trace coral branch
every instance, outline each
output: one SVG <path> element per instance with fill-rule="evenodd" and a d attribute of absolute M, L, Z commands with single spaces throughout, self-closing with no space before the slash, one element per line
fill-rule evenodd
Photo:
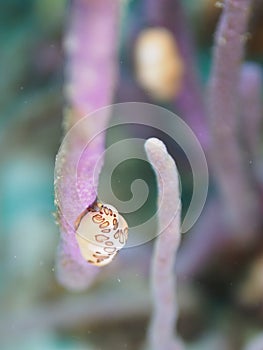
<path fill-rule="evenodd" d="M 159 193 L 158 195 L 159 236 L 156 242 L 152 266 L 151 287 L 152 287 L 154 308 L 149 331 L 149 342 L 151 350 L 171 349 L 179 349 L 179 342 L 174 340 L 174 326 L 177 316 L 177 309 L 175 297 L 174 263 L 177 250 L 181 239 L 180 228 L 181 200 L 180 201 L 178 174 L 175 163 L 160 140 L 153 138 L 146 141 L 145 146 L 148 158 L 152 165 L 156 173 Z"/>
<path fill-rule="evenodd" d="M 248 154 L 248 160 L 251 164 L 255 162 L 257 163 L 259 159 L 260 138 L 260 134 L 262 113 L 261 94 L 262 88 L 262 70 L 260 66 L 254 63 L 245 63 L 242 68 L 241 73 L 240 89 L 242 109 L 241 115 L 242 119 L 242 123 L 243 136 Z"/>
<path fill-rule="evenodd" d="M 215 175 L 222 198 L 225 204 L 227 221 L 231 228 L 236 232 L 242 231 L 244 235 L 249 234 L 253 229 L 250 225 L 257 222 L 257 201 L 253 192 L 243 163 L 242 154 L 238 140 L 239 94 L 240 65 L 243 58 L 244 42 L 244 35 L 246 31 L 251 0 L 226 0 L 223 11 L 216 34 L 213 55 L 213 63 L 210 81 L 210 88 L 209 113 L 211 121 L 212 147 L 212 160 L 214 164 Z"/>
<path fill-rule="evenodd" d="M 105 130 L 109 116 L 109 110 L 101 113 L 99 118 L 94 122 L 92 114 L 86 115 L 101 107 L 110 104 L 113 93 L 113 88 L 116 76 L 117 48 L 118 2 L 114 0 L 102 1 L 73 0 L 72 4 L 71 22 L 65 44 L 68 61 L 66 72 L 67 85 L 65 91 L 69 106 L 65 113 L 65 128 L 68 132 L 57 157 L 55 173 L 55 188 L 56 204 L 58 208 L 58 222 L 61 227 L 61 241 L 58 254 L 57 271 L 58 280 L 65 286 L 71 289 L 82 289 L 89 286 L 99 269 L 88 265 L 81 255 L 75 236 L 74 224 L 79 216 L 96 198 L 98 182 L 98 173 L 93 174 L 97 160 L 104 151 L 105 134 L 101 132 L 91 144 L 91 139 L 98 130 Z"/>
<path fill-rule="evenodd" d="M 114 90 L 116 78 L 117 68 L 116 64 L 117 60 L 117 46 L 119 18 L 119 1 L 110 0 L 106 2 L 102 0 L 93 1 L 91 0 L 73 0 L 71 12 L 71 21 L 65 43 L 65 47 L 68 63 L 66 66 L 66 83 L 65 92 L 68 103 L 74 109 L 76 114 L 81 118 L 90 112 L 109 104 L 111 102 Z"/>

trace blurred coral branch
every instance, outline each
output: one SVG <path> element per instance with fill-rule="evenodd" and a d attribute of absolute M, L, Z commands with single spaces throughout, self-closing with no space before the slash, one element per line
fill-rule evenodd
<path fill-rule="evenodd" d="M 260 181 L 262 186 L 263 179 L 258 178 L 260 167 L 262 167 L 262 161 L 260 161 L 260 142 L 262 122 L 262 113 L 263 111 L 261 102 L 262 86 L 262 69 L 257 63 L 244 63 L 242 67 L 241 73 L 240 90 L 242 111 L 241 112 L 241 124 L 243 133 L 243 137 L 247 154 L 247 161 L 254 172 L 254 179 Z"/>
<path fill-rule="evenodd" d="M 212 139 L 211 152 L 212 161 L 214 166 L 214 173 L 224 205 L 226 222 L 231 230 L 239 233 L 240 243 L 244 239 L 251 237 L 250 233 L 258 226 L 258 200 L 252 186 L 248 175 L 249 167 L 245 166 L 238 136 L 238 125 L 240 110 L 239 84 L 241 64 L 244 52 L 244 41 L 250 10 L 251 0 L 226 0 L 215 37 L 215 44 L 213 52 L 213 60 L 210 80 L 209 93 L 209 113 Z"/>
<path fill-rule="evenodd" d="M 259 211 L 259 201 L 255 190 L 257 184 L 253 184 L 253 174 L 252 170 L 256 171 L 258 177 L 260 123 L 261 115 L 261 103 L 260 98 L 261 85 L 260 68 L 255 64 L 245 64 L 241 66 L 243 55 L 246 30 L 249 12 L 250 1 L 225 1 L 225 3 L 216 34 L 210 82 L 209 103 L 211 123 L 212 145 L 209 155 L 212 168 L 222 198 L 219 204 L 217 198 L 207 203 L 207 207 L 192 232 L 190 237 L 185 241 L 178 258 L 178 273 L 181 279 L 193 277 L 205 269 L 206 265 L 215 254 L 225 251 L 227 247 L 235 241 L 235 245 L 242 245 L 242 242 L 249 240 L 254 243 L 255 234 L 258 227 L 260 218 Z"/>

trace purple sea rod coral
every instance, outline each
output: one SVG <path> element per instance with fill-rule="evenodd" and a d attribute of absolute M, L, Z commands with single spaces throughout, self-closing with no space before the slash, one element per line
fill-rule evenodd
<path fill-rule="evenodd" d="M 241 102 L 242 108 L 241 115 L 242 119 L 241 122 L 243 134 L 242 136 L 243 138 L 247 153 L 247 161 L 255 172 L 255 175 L 257 175 L 258 167 L 261 163 L 260 158 L 260 139 L 261 121 L 263 109 L 261 103 L 262 81 L 262 69 L 258 64 L 249 62 L 243 64 L 241 72 L 240 87 Z M 258 179 L 262 182 L 262 180 Z"/>
<path fill-rule="evenodd" d="M 240 96 L 239 92 L 241 63 L 243 58 L 244 48 L 244 41 L 252 0 L 228 0 L 224 2 L 224 7 L 215 38 L 215 44 L 213 52 L 213 61 L 210 81 L 209 98 L 209 111 L 212 139 L 212 158 L 214 169 L 214 174 L 218 184 L 222 198 L 225 204 L 225 215 L 228 225 L 234 233 L 242 231 L 243 235 L 249 235 L 254 229 L 251 224 L 256 225 L 258 216 L 258 204 L 257 199 L 250 182 L 244 162 L 238 137 L 238 124 L 240 112 Z"/>
<path fill-rule="evenodd" d="M 177 316 L 177 311 L 175 293 L 175 287 L 174 266 L 176 254 L 181 238 L 180 228 L 181 222 L 181 202 L 179 188 L 179 180 L 176 166 L 174 161 L 167 151 L 163 143 L 157 139 L 154 138 L 146 140 L 145 147 L 148 158 L 156 173 L 158 184 L 158 204 L 159 210 L 158 214 L 159 224 L 159 235 L 156 241 L 153 259 L 151 275 L 151 286 L 153 301 L 153 313 L 149 330 L 149 341 L 151 350 L 159 350 L 163 349 L 172 350 L 178 350 L 182 348 L 178 341 L 174 337 L 174 326 Z M 171 220 L 171 212 L 174 213 Z"/>
<path fill-rule="evenodd" d="M 118 3 L 114 0 L 105 1 L 101 0 L 94 1 L 74 0 L 72 3 L 71 20 L 65 44 L 67 58 L 66 73 L 66 86 L 65 90 L 68 107 L 65 111 L 65 132 L 69 131 L 66 135 L 56 160 L 55 179 L 55 200 L 58 210 L 58 222 L 61 228 L 61 241 L 59 247 L 57 263 L 57 276 L 60 283 L 71 289 L 82 289 L 88 287 L 99 270 L 95 267 L 91 266 L 82 258 L 75 235 L 74 225 L 80 214 L 96 200 L 98 179 L 98 174 L 94 174 L 94 170 L 97 159 L 103 153 L 105 136 L 102 132 L 91 142 L 92 137 L 96 135 L 98 129 L 102 130 L 107 124 L 109 116 L 109 110 L 102 112 L 99 120 L 94 121 L 92 111 L 111 103 L 114 84 L 116 78 L 117 52 L 117 41 L 116 37 L 119 16 Z"/>

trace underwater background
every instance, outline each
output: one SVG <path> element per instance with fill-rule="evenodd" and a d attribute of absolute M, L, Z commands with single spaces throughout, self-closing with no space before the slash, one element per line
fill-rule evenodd
<path fill-rule="evenodd" d="M 112 267 L 104 269 L 88 290 L 77 292 L 69 291 L 59 284 L 56 277 L 56 258 L 59 241 L 59 227 L 55 224 L 54 185 L 54 172 L 55 158 L 63 138 L 63 115 L 66 105 L 65 88 L 65 65 L 68 61 L 63 44 L 71 14 L 71 8 L 77 0 L 69 2 L 65 0 L 14 0 L 0 2 L 0 154 L 1 160 L 0 183 L 0 349 L 50 350 L 61 349 L 87 350 L 146 349 L 146 335 L 151 313 L 151 297 L 149 281 L 153 241 L 121 251 Z M 262 212 L 263 206 L 262 119 L 263 3 L 258 0 L 253 2 L 248 28 L 243 39 L 245 43 L 244 60 L 261 90 L 254 92 L 244 106 L 253 114 L 255 104 L 261 105 L 257 120 L 247 120 L 244 129 L 252 130 L 252 143 L 246 142 L 246 135 L 241 135 L 240 149 L 249 173 L 249 181 L 257 197 L 258 207 L 244 224 L 253 227 L 248 241 L 234 232 L 230 239 L 226 238 L 228 231 L 222 233 L 215 213 L 224 211 L 226 195 L 216 204 L 214 198 L 220 197 L 216 167 L 209 171 L 210 180 L 208 196 L 203 213 L 193 228 L 183 235 L 176 268 L 177 280 L 177 301 L 179 310 L 176 332 L 188 350 L 259 350 L 263 347 L 246 347 L 254 338 L 256 342 L 263 337 L 263 238 Z M 193 49 L 190 61 L 179 55 L 183 73 L 194 74 L 193 94 L 188 98 L 196 99 L 192 105 L 174 97 L 163 98 L 158 89 L 152 92 L 143 87 L 135 63 L 136 39 L 148 24 L 146 0 L 127 0 L 122 2 L 120 29 L 117 34 L 119 75 L 111 102 L 149 102 L 166 108 L 184 119 L 195 130 L 208 130 L 206 117 L 191 116 L 191 110 L 201 111 L 198 90 L 205 107 L 212 60 L 212 50 L 216 28 L 224 6 L 224 2 L 215 0 L 182 1 L 186 31 Z M 130 199 L 129 186 L 134 179 L 144 178 L 150 189 L 146 203 L 138 212 L 127 214 L 126 219 L 131 226 L 146 221 L 156 210 L 157 186 L 154 174 L 149 164 L 133 158 L 121 164 L 112 175 L 112 188 L 118 198 L 125 201 Z M 190 203 L 193 186 L 191 167 L 184 154 L 173 140 L 159 130 L 130 126 L 108 130 L 107 145 L 113 144 L 116 140 L 131 137 L 147 138 L 155 135 L 163 140 L 178 166 L 181 179 L 183 211 L 184 216 Z M 248 199 L 249 193 L 240 191 L 240 208 Z M 206 152 L 206 134 L 198 139 Z M 245 92 L 250 78 L 248 73 L 244 80 Z M 223 125 L 217 123 L 217 130 L 223 130 Z M 179 81 L 178 98 L 183 81 Z M 253 146 L 253 139 L 256 143 L 256 152 Z M 230 186 L 236 182 L 233 177 Z M 207 157 L 213 159 L 210 153 Z"/>

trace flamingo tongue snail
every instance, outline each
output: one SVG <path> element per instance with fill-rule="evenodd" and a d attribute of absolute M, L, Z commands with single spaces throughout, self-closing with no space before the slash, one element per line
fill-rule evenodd
<path fill-rule="evenodd" d="M 77 219 L 75 223 L 76 237 L 83 258 L 90 263 L 97 266 L 104 266 L 111 262 L 119 250 L 124 247 L 128 237 L 128 226 L 125 220 L 118 212 L 115 207 L 107 204 L 103 204 L 96 201 L 83 212 Z"/>

